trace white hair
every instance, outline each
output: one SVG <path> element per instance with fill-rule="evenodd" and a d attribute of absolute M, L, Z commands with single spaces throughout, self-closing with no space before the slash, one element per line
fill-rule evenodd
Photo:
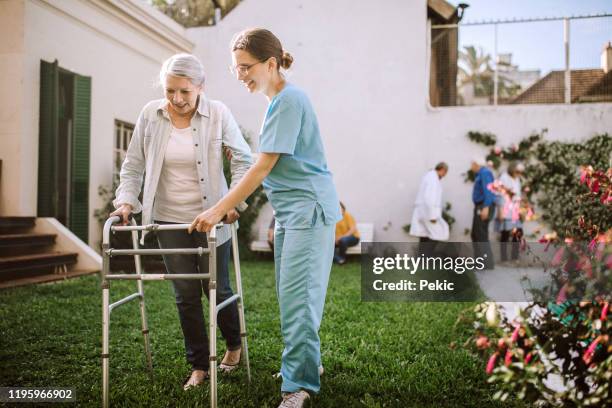
<path fill-rule="evenodd" d="M 472 158 L 471 162 L 475 163 L 480 166 L 486 166 L 487 164 L 487 159 L 481 156 L 476 156 Z"/>
<path fill-rule="evenodd" d="M 169 75 L 186 78 L 190 80 L 195 86 L 203 86 L 205 79 L 204 69 L 202 64 L 197 57 L 191 54 L 181 53 L 180 54 L 176 54 L 167 59 L 163 64 L 159 75 L 160 83 L 162 87 L 165 85 L 166 77 Z"/>

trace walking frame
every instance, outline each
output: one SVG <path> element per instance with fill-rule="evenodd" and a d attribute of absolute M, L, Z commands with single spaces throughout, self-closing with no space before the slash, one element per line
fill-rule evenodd
<path fill-rule="evenodd" d="M 142 329 L 147 368 L 150 375 L 153 373 L 150 343 L 145 304 L 143 281 L 152 281 L 186 279 L 194 280 L 209 279 L 209 336 L 210 364 L 209 371 L 211 408 L 217 408 L 217 374 L 216 337 L 217 315 L 223 308 L 236 301 L 238 306 L 241 342 L 242 346 L 242 357 L 246 365 L 248 382 L 251 379 L 246 332 L 236 224 L 231 224 L 232 249 L 236 282 L 236 294 L 217 305 L 216 296 L 217 275 L 216 250 L 216 229 L 225 224 L 218 224 L 207 235 L 208 248 L 144 249 L 139 249 L 138 231 L 187 230 L 191 224 L 153 224 L 138 226 L 133 218 L 130 226 L 112 225 L 121 221 L 121 217 L 113 216 L 106 220 L 103 230 L 103 262 L 101 276 L 102 300 L 102 404 L 104 408 L 109 407 L 109 337 L 110 315 L 114 309 L 135 299 L 139 300 Z M 162 255 L 164 254 L 193 254 L 199 256 L 209 255 L 209 273 L 187 274 L 143 274 L 141 255 Z M 110 304 L 110 284 L 111 280 L 137 280 L 137 292 Z M 114 256 L 129 256 L 134 255 L 136 274 L 110 274 L 110 258 Z M 110 231 L 117 232 L 132 232 L 133 249 L 114 249 L 110 247 Z"/>

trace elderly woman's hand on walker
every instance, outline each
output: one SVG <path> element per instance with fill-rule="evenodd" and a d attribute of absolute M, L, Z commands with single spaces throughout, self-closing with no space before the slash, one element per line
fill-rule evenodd
<path fill-rule="evenodd" d="M 132 206 L 129 204 L 121 204 L 116 210 L 110 213 L 109 217 L 115 216 L 119 216 L 121 217 L 122 225 L 128 225 L 129 223 L 129 217 L 133 210 Z"/>

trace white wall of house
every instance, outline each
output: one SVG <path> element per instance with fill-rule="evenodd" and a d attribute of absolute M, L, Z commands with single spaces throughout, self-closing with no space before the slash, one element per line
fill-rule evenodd
<path fill-rule="evenodd" d="M 471 157 L 487 153 L 482 147 L 469 142 L 465 134 L 471 130 L 494 132 L 503 147 L 535 132 L 548 127 L 548 137 L 563 140 L 578 140 L 602 132 L 612 132 L 612 104 L 430 108 L 427 99 L 428 70 L 427 57 L 426 1 L 395 0 L 382 3 L 345 0 L 314 0 L 306 2 L 298 0 L 244 0 L 215 27 L 188 29 L 188 35 L 197 44 L 194 52 L 202 58 L 208 73 L 207 91 L 211 97 L 223 100 L 232 110 L 239 122 L 257 136 L 267 103 L 263 96 L 249 94 L 227 71 L 230 60 L 229 44 L 233 34 L 247 27 L 266 27 L 275 33 L 295 59 L 289 80 L 304 88 L 311 98 L 319 119 L 329 164 L 334 176 L 339 195 L 359 221 L 375 222 L 375 239 L 383 241 L 404 241 L 412 239 L 402 231 L 402 226 L 410 222 L 414 198 L 422 175 L 442 159 L 450 164 L 450 173 L 443 181 L 446 201 L 453 203 L 452 213 L 457 220 L 450 239 L 465 240 L 464 229 L 471 227 L 471 185 L 464 183 L 462 174 L 467 170 Z"/>
<path fill-rule="evenodd" d="M 421 176 L 440 159 L 450 163 L 450 173 L 443 181 L 446 200 L 452 202 L 456 225 L 451 238 L 464 240 L 463 230 L 471 225 L 470 185 L 464 183 L 462 175 L 474 155 L 486 153 L 482 147 L 470 143 L 465 136 L 469 130 L 494 132 L 503 147 L 545 127 L 551 139 L 576 140 L 612 130 L 612 104 L 431 108 L 427 102 L 428 88 L 426 1 L 391 0 L 383 3 L 346 0 L 244 0 L 216 26 L 186 30 L 139 0 L 7 0 L 0 2 L 0 83 L 0 117 L 6 125 L 0 129 L 0 157 L 3 161 L 0 206 L 1 215 L 32 215 L 36 213 L 40 60 L 58 60 L 61 67 L 92 78 L 90 221 L 90 245 L 98 241 L 100 233 L 92 212 L 101 205 L 96 188 L 111 181 L 114 118 L 133 123 L 145 101 L 159 97 L 161 90 L 153 87 L 161 62 L 173 53 L 190 49 L 203 60 L 207 73 L 206 93 L 230 106 L 238 122 L 257 136 L 267 103 L 262 95 L 251 95 L 226 70 L 231 61 L 229 44 L 233 34 L 247 27 L 262 26 L 274 31 L 296 59 L 288 79 L 305 89 L 315 106 L 323 135 L 329 166 L 333 172 L 339 195 L 359 221 L 376 223 L 376 240 L 399 241 L 412 240 L 400 228 L 410 222 L 413 201 Z"/>
<path fill-rule="evenodd" d="M 147 101 L 161 97 L 161 89 L 156 86 L 161 63 L 172 54 L 191 50 L 192 44 L 184 35 L 184 29 L 173 21 L 145 4 L 130 0 L 90 1 L 66 0 L 9 0 L 1 3 L 0 7 L 15 10 L 10 14 L 0 13 L 0 27 L 21 43 L 13 50 L 1 48 L 2 89 L 11 89 L 15 92 L 3 92 L 0 96 L 0 110 L 3 121 L 12 124 L 8 134 L 0 139 L 0 149 L 3 162 L 0 215 L 36 215 L 37 203 L 37 177 L 40 88 L 40 60 L 52 62 L 57 58 L 60 67 L 92 78 L 90 166 L 89 209 L 91 216 L 89 226 L 89 243 L 93 245 L 100 240 L 100 231 L 92 212 L 102 204 L 97 191 L 99 185 L 110 184 L 113 170 L 114 119 L 135 123 L 138 113 Z M 12 35 L 11 25 L 16 25 L 17 33 Z"/>

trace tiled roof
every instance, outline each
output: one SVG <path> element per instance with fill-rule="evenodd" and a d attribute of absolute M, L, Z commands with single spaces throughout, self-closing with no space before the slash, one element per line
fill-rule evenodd
<path fill-rule="evenodd" d="M 571 103 L 605 101 L 612 101 L 612 70 L 606 74 L 602 69 L 583 69 L 581 70 L 572 70 L 570 74 L 571 82 Z M 565 71 L 551 71 L 551 72 L 513 99 L 508 103 L 515 104 L 541 104 L 564 103 L 564 83 Z"/>

